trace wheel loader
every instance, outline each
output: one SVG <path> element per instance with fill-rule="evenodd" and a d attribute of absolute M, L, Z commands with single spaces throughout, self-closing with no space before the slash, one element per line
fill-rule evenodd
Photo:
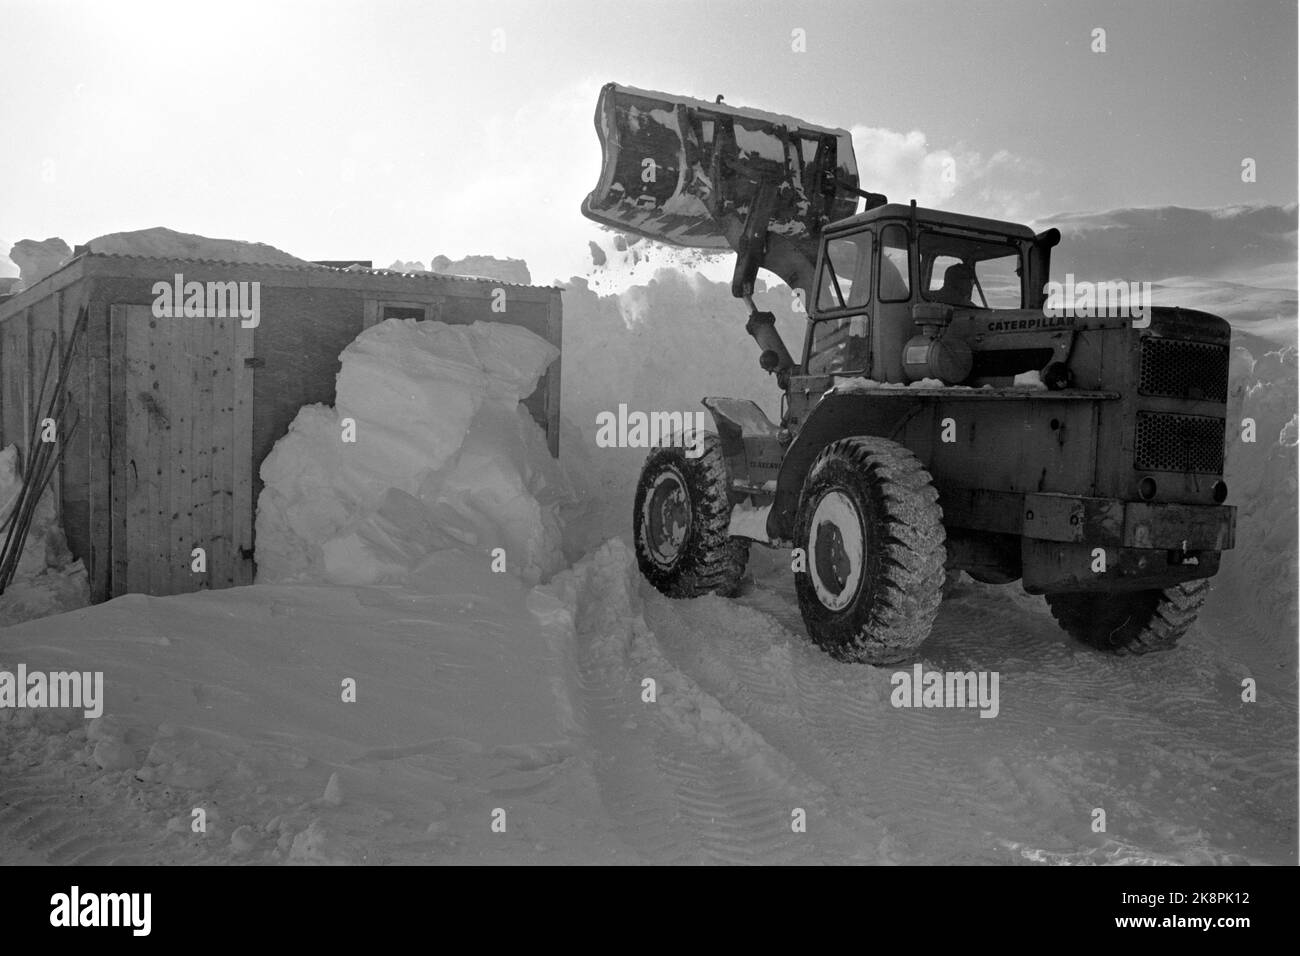
<path fill-rule="evenodd" d="M 1230 329 L 1219 316 L 1180 308 L 1081 309 L 1052 307 L 1048 267 L 1060 232 L 903 204 L 860 188 L 850 134 L 783 115 L 612 84 L 603 87 L 595 112 L 603 159 L 600 181 L 581 206 L 584 216 L 616 230 L 670 244 L 736 252 L 732 293 L 748 307 L 747 329 L 782 392 L 780 419 L 774 422 L 750 399 L 703 398 L 716 430 L 693 457 L 679 447 L 655 447 L 644 465 L 632 512 L 638 566 L 654 587 L 673 598 L 732 593 L 741 582 L 752 543 L 789 550 L 801 614 L 811 639 L 836 659 L 886 665 L 913 658 L 929 634 L 948 581 L 958 570 L 986 584 L 1019 582 L 1027 594 L 1042 595 L 1065 632 L 1101 651 L 1133 655 L 1172 648 L 1195 621 L 1223 552 L 1234 545 L 1235 515 L 1223 477 Z M 792 308 L 807 312 L 805 341 L 793 356 L 777 331 L 774 314 L 757 309 L 752 296 L 760 267 L 789 285 Z"/>

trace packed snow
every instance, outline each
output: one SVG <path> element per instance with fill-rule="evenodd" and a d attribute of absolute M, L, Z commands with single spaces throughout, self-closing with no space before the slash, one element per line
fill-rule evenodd
<path fill-rule="evenodd" d="M 314 581 L 351 585 L 400 582 L 432 552 L 461 546 L 486 554 L 502 548 L 506 570 L 533 584 L 564 566 L 560 511 L 574 496 L 561 469 L 546 450 L 545 436 L 520 404 L 560 352 L 554 346 L 524 328 L 485 321 L 466 326 L 390 319 L 363 332 L 342 354 L 335 408 L 319 405 L 304 408 L 262 464 L 256 528 L 259 583 Z"/>

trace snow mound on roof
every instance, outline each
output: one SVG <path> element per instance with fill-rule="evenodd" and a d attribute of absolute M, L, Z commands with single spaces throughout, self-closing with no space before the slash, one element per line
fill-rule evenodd
<path fill-rule="evenodd" d="M 203 260 L 213 260 L 236 263 L 285 265 L 311 265 L 307 262 L 267 244 L 229 239 L 219 239 L 184 233 L 163 227 L 109 234 L 92 239 L 86 245 L 90 252 L 101 254 L 134 255 L 163 258 Z"/>
<path fill-rule="evenodd" d="M 314 581 L 349 584 L 404 581 L 430 553 L 455 548 L 481 552 L 486 562 L 495 548 L 505 549 L 505 570 L 533 584 L 564 566 L 561 510 L 575 497 L 567 478 L 548 451 L 544 434 L 521 404 L 559 353 L 553 345 L 521 327 L 486 322 L 465 326 L 392 319 L 366 330 L 342 352 L 335 409 L 320 404 L 304 408 L 262 464 L 256 534 L 259 583 Z"/>

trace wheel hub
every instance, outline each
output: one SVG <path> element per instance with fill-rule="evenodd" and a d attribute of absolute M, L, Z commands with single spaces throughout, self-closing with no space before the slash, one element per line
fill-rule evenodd
<path fill-rule="evenodd" d="M 827 492 L 818 503 L 811 522 L 808 550 L 809 572 L 816 594 L 823 605 L 833 611 L 841 610 L 850 604 L 860 585 L 864 560 L 862 525 L 856 506 L 842 491 L 833 490 Z"/>
<path fill-rule="evenodd" d="M 689 535 L 691 523 L 690 499 L 684 481 L 680 475 L 670 470 L 662 473 L 657 477 L 645 501 L 642 517 L 646 541 L 649 546 L 650 556 L 660 566 L 669 567 L 678 559 Z"/>

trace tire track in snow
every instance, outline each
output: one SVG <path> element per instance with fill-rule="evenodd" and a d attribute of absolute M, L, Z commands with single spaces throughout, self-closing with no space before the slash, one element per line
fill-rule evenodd
<path fill-rule="evenodd" d="M 55 772 L 27 771 L 18 780 L 7 771 L 0 778 L 0 846 L 21 848 L 24 859 L 5 859 L 5 863 L 34 863 L 54 865 L 103 865 L 157 859 L 158 844 L 162 842 L 166 831 L 123 799 L 113 776 L 91 768 L 59 763 Z M 194 856 L 172 852 L 167 862 L 199 862 Z"/>
<path fill-rule="evenodd" d="M 823 842 L 815 836 L 817 809 L 807 797 L 819 788 L 738 716 L 729 711 L 668 659 L 654 630 L 644 621 L 640 583 L 632 556 L 623 544 L 613 541 L 577 567 L 569 599 L 573 605 L 584 712 L 590 740 L 596 752 L 594 768 L 604 807 L 625 841 L 648 862 L 727 863 L 819 862 L 844 858 L 840 833 Z M 808 833 L 793 833 L 791 810 L 802 806 L 809 815 Z M 657 682 L 657 702 L 641 702 L 642 680 L 648 676 Z"/>
<path fill-rule="evenodd" d="M 934 715 L 895 711 L 888 703 L 888 673 L 836 663 L 804 645 L 766 613 L 712 597 L 684 603 L 655 597 L 647 599 L 647 615 L 672 652 L 673 660 L 824 787 L 823 803 L 841 830 L 856 834 L 858 843 L 873 844 L 895 859 L 912 859 L 924 844 L 924 856 L 953 859 L 951 848 L 973 843 L 968 812 L 954 811 L 954 803 L 976 806 L 973 796 L 979 788 L 975 769 L 960 770 L 947 760 L 952 738 L 974 715 L 945 714 L 941 724 Z"/>
<path fill-rule="evenodd" d="M 870 696 L 849 689 L 861 681 L 811 648 L 799 625 L 790 654 L 804 717 L 811 723 L 811 746 L 875 762 L 894 784 L 872 792 L 873 779 L 858 777 L 894 838 L 931 858 L 937 833 L 952 839 L 952 821 L 964 818 L 974 825 L 967 839 L 987 830 L 983 844 L 962 851 L 987 860 L 994 847 L 1039 846 L 1042 853 L 1132 856 L 1089 827 L 1092 807 L 1110 808 L 1112 833 L 1120 826 L 1153 857 L 1193 862 L 1232 862 L 1251 857 L 1294 862 L 1294 825 L 1288 816 L 1295 805 L 1294 711 L 1278 700 L 1268 707 L 1240 706 L 1237 670 L 1208 654 L 1194 634 L 1177 651 L 1148 658 L 1112 659 L 1070 641 L 1056 626 L 1039 599 L 1006 589 L 969 585 L 943 604 L 932 638 L 923 648 L 925 669 L 999 671 L 1003 706 L 997 720 L 953 724 L 947 711 L 896 711 L 867 705 Z M 739 602 L 786 623 L 799 618 L 791 587 L 778 575 L 763 575 Z M 746 674 L 738 660 L 771 651 L 774 637 L 751 647 L 720 639 L 718 623 L 700 623 L 697 638 Z M 892 747 L 867 742 L 883 734 L 894 740 Z"/>

